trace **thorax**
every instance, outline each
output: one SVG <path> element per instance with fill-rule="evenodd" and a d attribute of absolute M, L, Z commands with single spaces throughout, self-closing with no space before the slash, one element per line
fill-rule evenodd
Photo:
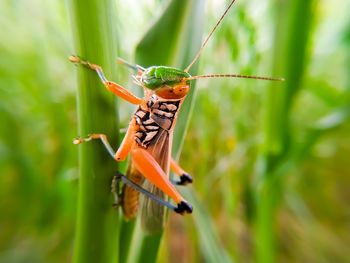
<path fill-rule="evenodd" d="M 141 146 L 146 148 L 154 142 L 159 134 L 164 132 L 168 133 L 172 131 L 175 125 L 179 109 L 182 103 L 183 99 L 169 100 L 164 99 L 160 98 L 155 95 L 151 95 L 148 99 L 145 105 L 140 105 L 137 109 L 134 115 L 139 128 L 136 132 L 135 137 L 137 144 Z"/>

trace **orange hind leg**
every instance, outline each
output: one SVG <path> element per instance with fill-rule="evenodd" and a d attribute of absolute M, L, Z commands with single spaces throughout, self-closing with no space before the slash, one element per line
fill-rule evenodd
<path fill-rule="evenodd" d="M 192 209 L 191 205 L 183 198 L 172 184 L 168 177 L 163 170 L 150 153 L 139 147 L 137 147 L 131 150 L 131 155 L 133 163 L 139 172 L 145 177 L 152 183 L 169 196 L 178 204 L 174 211 L 178 213 L 191 213 Z"/>

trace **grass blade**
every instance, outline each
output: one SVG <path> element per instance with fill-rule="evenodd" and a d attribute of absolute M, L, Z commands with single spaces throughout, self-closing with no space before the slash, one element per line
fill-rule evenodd
<path fill-rule="evenodd" d="M 285 86 L 273 84 L 267 91 L 266 113 L 265 126 L 265 142 L 263 156 L 264 162 L 264 166 L 261 172 L 262 182 L 261 188 L 258 191 L 258 197 L 256 225 L 256 250 L 258 262 L 276 262 L 276 254 L 275 217 L 276 215 L 278 202 L 282 190 L 281 185 L 274 175 L 277 167 L 283 162 L 283 158 L 287 153 L 292 142 L 290 127 L 290 112 L 291 106 L 301 87 L 301 81 L 304 71 L 306 60 L 306 53 L 309 35 L 311 30 L 312 13 L 313 1 L 305 1 L 299 0 L 290 2 L 278 1 L 276 10 L 281 22 L 277 24 L 276 33 L 274 67 L 275 75 L 286 77 Z M 300 19 L 302 13 L 304 18 Z M 278 39 L 277 36 L 284 36 Z"/>

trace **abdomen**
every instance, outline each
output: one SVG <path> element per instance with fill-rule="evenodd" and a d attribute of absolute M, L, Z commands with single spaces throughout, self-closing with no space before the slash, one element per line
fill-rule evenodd
<path fill-rule="evenodd" d="M 128 220 L 129 220 L 136 217 L 138 211 L 139 205 L 139 198 L 140 192 L 126 184 L 124 184 L 122 191 L 122 210 L 124 217 Z M 132 164 L 131 161 L 130 161 L 127 173 L 126 175 L 128 179 L 139 185 L 143 185 L 144 178 Z"/>

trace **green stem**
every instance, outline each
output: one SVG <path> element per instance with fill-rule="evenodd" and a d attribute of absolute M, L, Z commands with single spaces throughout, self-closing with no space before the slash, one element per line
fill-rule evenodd
<path fill-rule="evenodd" d="M 313 1 L 298 0 L 286 2 L 287 1 L 275 0 L 276 11 L 278 24 L 276 26 L 276 35 L 274 61 L 274 75 L 285 77 L 286 81 L 283 85 L 279 84 L 272 84 L 267 91 L 265 130 L 265 142 L 263 155 L 264 163 L 264 168 L 261 172 L 262 183 L 261 187 L 258 191 L 258 197 L 256 230 L 257 262 L 277 262 L 275 226 L 277 207 L 281 198 L 281 183 L 277 174 L 278 168 L 288 161 L 287 157 L 292 141 L 290 127 L 290 114 L 292 103 L 301 87 L 301 82 L 306 62 L 306 54 L 308 39 L 311 29 L 312 13 Z"/>
<path fill-rule="evenodd" d="M 112 208 L 113 201 L 110 192 L 111 180 L 117 169 L 115 162 L 110 157 L 99 140 L 79 145 L 79 184 L 78 207 L 74 256 L 74 263 L 103 262 L 118 262 L 118 215 Z M 113 1 L 83 0 L 72 0 L 70 4 L 72 25 L 76 50 L 75 54 L 86 60 L 102 66 L 108 78 L 112 78 L 111 64 L 116 57 L 115 33 L 112 27 L 115 23 L 112 19 Z M 117 145 L 118 138 L 117 119 L 112 95 L 107 93 L 94 71 L 78 66 L 78 80 L 77 103 L 79 135 L 84 136 L 93 133 L 103 133 L 108 136 L 112 145 Z"/>
<path fill-rule="evenodd" d="M 129 257 L 132 252 L 131 251 L 133 245 L 132 240 L 133 235 L 135 228 L 135 220 L 132 220 L 128 222 L 121 218 L 120 232 L 120 236 L 119 239 L 121 240 L 119 250 L 120 250 L 119 257 L 119 262 L 128 262 Z"/>

